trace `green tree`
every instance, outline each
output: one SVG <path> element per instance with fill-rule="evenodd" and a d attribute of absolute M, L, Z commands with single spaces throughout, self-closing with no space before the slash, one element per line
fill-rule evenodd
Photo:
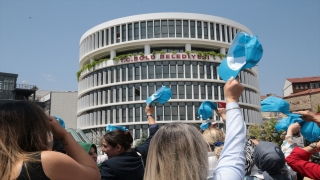
<path fill-rule="evenodd" d="M 278 135 L 279 136 L 275 137 L 271 133 L 275 131 L 275 125 L 277 124 L 277 120 L 274 118 L 269 119 L 271 120 L 263 121 L 263 125 L 255 124 L 248 127 L 249 131 L 248 135 L 247 133 L 248 138 L 251 136 L 253 136 L 260 140 L 273 142 L 281 146 L 282 142 L 282 141 L 280 138 L 280 133 L 282 133 L 283 132 L 278 133 Z M 265 137 L 262 136 L 263 133 L 261 132 L 265 132 Z"/>
<path fill-rule="evenodd" d="M 148 137 L 146 133 L 143 133 L 141 139 L 138 140 L 135 146 L 136 146 L 136 147 L 141 145 L 146 141 Z"/>

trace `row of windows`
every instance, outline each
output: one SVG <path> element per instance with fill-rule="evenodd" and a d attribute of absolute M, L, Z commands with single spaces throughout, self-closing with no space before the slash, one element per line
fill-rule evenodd
<path fill-rule="evenodd" d="M 295 85 L 295 88 L 298 89 L 308 89 L 308 84 L 303 84 L 305 85 L 301 84 L 299 85 Z"/>
<path fill-rule="evenodd" d="M 171 89 L 172 93 L 171 99 L 194 99 L 203 100 L 207 99 L 212 100 L 225 100 L 223 86 L 224 88 L 224 83 L 213 83 L 195 82 L 181 81 L 179 82 L 159 82 L 139 83 L 119 86 L 115 86 L 92 91 L 83 95 L 78 101 L 78 110 L 82 111 L 81 110 L 85 108 L 106 104 L 122 102 L 139 101 L 145 100 L 155 92 L 159 88 L 163 85 Z M 239 100 L 240 102 L 252 104 L 259 105 L 260 101 L 257 93 L 251 89 L 245 88 Z"/>
<path fill-rule="evenodd" d="M 102 108 L 83 114 L 78 117 L 78 126 L 82 127 L 95 126 L 107 124 L 131 123 L 136 122 L 147 123 L 147 119 L 144 112 L 146 105 L 145 103 L 138 103 L 136 104 L 124 105 L 120 105 Z M 157 121 L 203 121 L 198 116 L 197 112 L 202 102 L 172 102 L 162 105 L 156 104 L 155 119 Z M 241 108 L 244 120 L 248 123 L 256 123 L 261 115 L 259 112 L 253 109 Z M 214 114 L 214 117 L 209 118 L 211 119 L 220 120 L 218 115 Z"/>
<path fill-rule="evenodd" d="M 219 63 L 208 62 L 194 61 L 151 61 L 149 62 L 139 62 L 128 64 L 121 65 L 105 68 L 101 70 L 96 71 L 87 75 L 79 82 L 78 87 L 79 92 L 82 92 L 90 88 L 102 85 L 131 81 L 152 79 L 181 78 L 204 79 L 222 80 L 218 76 L 217 71 L 217 67 Z M 241 71 L 240 76 L 241 82 L 257 88 L 258 86 L 257 78 L 249 71 Z"/>
<path fill-rule="evenodd" d="M 80 58 L 87 53 L 96 49 L 113 44 L 135 40 L 143 39 L 158 38 L 190 38 L 207 39 L 219 41 L 226 42 L 230 43 L 234 37 L 236 33 L 240 31 L 240 30 L 234 27 L 222 24 L 212 22 L 191 20 L 155 20 L 135 22 L 118 25 L 104 29 L 94 33 L 87 37 L 81 42 L 80 47 Z"/>

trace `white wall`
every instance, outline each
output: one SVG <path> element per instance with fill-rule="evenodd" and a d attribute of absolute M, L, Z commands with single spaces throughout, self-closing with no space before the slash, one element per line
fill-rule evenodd
<path fill-rule="evenodd" d="M 292 84 L 290 81 L 286 80 L 284 84 L 283 91 L 283 97 L 289 96 L 289 95 L 293 93 L 293 89 Z"/>

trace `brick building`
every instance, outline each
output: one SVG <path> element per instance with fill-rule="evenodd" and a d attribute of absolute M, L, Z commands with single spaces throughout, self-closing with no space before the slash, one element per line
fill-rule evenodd
<path fill-rule="evenodd" d="M 300 92 L 304 92 L 307 90 L 311 89 L 315 89 L 320 88 L 320 76 L 315 76 L 317 77 L 311 77 L 293 78 L 287 78 L 284 84 L 283 91 L 283 96 L 286 97 L 292 94 L 295 94 Z"/>
<path fill-rule="evenodd" d="M 304 90 L 304 91 L 289 95 L 283 98 L 290 103 L 290 111 L 306 110 L 310 110 L 314 113 L 320 112 L 318 110 L 318 108 L 320 105 L 320 88 L 315 88 L 317 89 L 312 89 Z"/>

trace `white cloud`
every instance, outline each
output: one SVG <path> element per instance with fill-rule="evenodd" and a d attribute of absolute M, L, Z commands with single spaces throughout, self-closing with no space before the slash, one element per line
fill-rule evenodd
<path fill-rule="evenodd" d="M 54 82 L 55 81 L 54 77 L 50 74 L 42 74 L 42 78 L 43 76 L 47 81 Z"/>

